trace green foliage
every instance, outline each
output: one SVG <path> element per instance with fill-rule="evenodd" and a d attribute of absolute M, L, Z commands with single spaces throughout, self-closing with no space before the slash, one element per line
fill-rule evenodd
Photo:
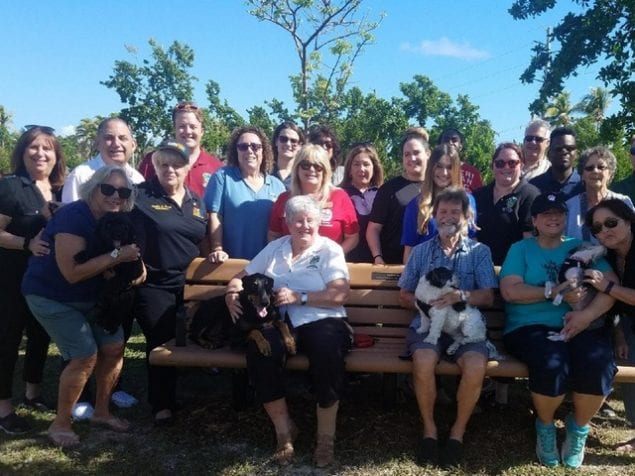
<path fill-rule="evenodd" d="M 373 31 L 379 27 L 384 15 L 380 13 L 379 20 L 368 20 L 368 14 L 359 12 L 363 0 L 290 0 L 283 2 L 276 0 L 244 0 L 249 8 L 249 13 L 261 21 L 267 21 L 281 28 L 291 36 L 296 53 L 300 62 L 300 73 L 291 77 L 292 90 L 297 106 L 295 116 L 303 122 L 305 129 L 314 122 L 332 123 L 334 118 L 338 116 L 344 104 L 347 85 L 353 71 L 354 62 L 366 46 L 374 42 Z"/>
<path fill-rule="evenodd" d="M 220 95 L 220 84 L 210 79 L 206 85 L 206 92 L 208 101 L 210 105 L 209 109 L 205 115 L 205 132 L 202 143 L 207 150 L 213 151 L 220 156 L 224 155 L 224 150 L 232 132 L 235 128 L 244 125 L 245 121 L 233 108 L 229 106 L 226 100 L 221 100 Z"/>
<path fill-rule="evenodd" d="M 611 95 L 619 98 L 621 109 L 613 117 L 612 128 L 626 127 L 630 132 L 635 129 L 635 2 L 631 0 L 574 0 L 583 9 L 580 14 L 567 13 L 553 31 L 553 39 L 558 43 L 556 53 L 552 54 L 545 43 L 539 43 L 533 48 L 534 54 L 521 78 L 524 83 L 534 83 L 538 72 L 544 72 L 544 78 L 539 91 L 539 97 L 529 106 L 532 112 L 539 113 L 550 99 L 562 91 L 564 80 L 577 74 L 578 70 L 604 59 L 605 65 L 599 69 L 598 77 L 606 86 L 610 86 Z M 525 19 L 538 16 L 554 7 L 558 0 L 516 0 L 508 11 L 516 19 Z"/>
<path fill-rule="evenodd" d="M 149 39 L 149 43 L 152 50 L 152 60 L 143 59 L 139 65 L 126 61 L 116 61 L 113 73 L 108 80 L 100 82 L 107 87 L 115 90 L 126 107 L 121 110 L 120 114 L 133 128 L 140 150 L 144 150 L 155 141 L 172 134 L 171 110 L 175 103 L 192 100 L 193 82 L 197 79 L 188 72 L 194 61 L 194 52 L 191 47 L 176 41 L 166 50 L 153 39 Z M 136 48 L 128 47 L 129 53 L 136 54 Z"/>
<path fill-rule="evenodd" d="M 17 134 L 11 133 L 9 129 L 11 122 L 12 115 L 0 104 L 0 174 L 9 173 L 11 168 L 10 163 L 11 155 L 17 139 Z"/>

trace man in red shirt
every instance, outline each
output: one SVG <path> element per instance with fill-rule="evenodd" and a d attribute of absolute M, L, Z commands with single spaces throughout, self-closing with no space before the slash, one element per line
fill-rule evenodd
<path fill-rule="evenodd" d="M 482 178 L 479 170 L 474 166 L 461 160 L 461 169 L 463 184 L 466 191 L 470 193 L 483 186 Z M 460 157 L 464 144 L 464 137 L 458 129 L 448 128 L 443 131 L 438 140 L 438 144 L 442 144 L 447 143 L 455 147 Z"/>
<path fill-rule="evenodd" d="M 201 148 L 201 141 L 203 133 L 203 119 L 202 110 L 192 102 L 184 102 L 176 105 L 172 112 L 172 119 L 175 137 L 177 141 L 187 146 L 190 151 L 189 164 L 190 162 L 190 170 L 184 184 L 201 198 L 204 196 L 205 188 L 210 178 L 217 169 L 222 165 L 221 161 Z M 148 153 L 143 159 L 139 166 L 140 173 L 148 180 L 153 179 L 156 175 L 151 159 L 152 153 Z"/>

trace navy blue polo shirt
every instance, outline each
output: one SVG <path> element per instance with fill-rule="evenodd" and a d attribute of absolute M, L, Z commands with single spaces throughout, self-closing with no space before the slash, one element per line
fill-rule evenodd
<path fill-rule="evenodd" d="M 553 192 L 562 194 L 565 200 L 566 200 L 584 191 L 584 185 L 578 172 L 574 169 L 566 181 L 562 183 L 555 179 L 552 173 L 552 168 L 550 167 L 546 172 L 531 179 L 529 183 L 536 187 L 543 193 Z"/>
<path fill-rule="evenodd" d="M 154 287 L 175 288 L 183 286 L 185 282 L 185 271 L 193 259 L 199 255 L 199 244 L 206 234 L 207 230 L 206 210 L 202 201 L 196 194 L 187 189 L 182 205 L 180 206 L 166 194 L 156 178 L 138 186 L 138 194 L 133 211 L 133 220 L 135 225 L 136 241 L 140 248 L 147 271 L 146 286 Z"/>
<path fill-rule="evenodd" d="M 10 175 L 0 179 L 0 214 L 11 218 L 11 222 L 6 226 L 5 231 L 17 236 L 32 238 L 46 225 L 46 218 L 42 212 L 46 205 L 46 201 L 31 178 L 24 175 Z M 15 287 L 16 283 L 19 284 L 26 269 L 28 259 L 31 253 L 24 250 L 9 249 L 0 247 L 0 263 L 2 263 L 2 272 L 0 272 L 0 283 L 3 285 L 11 283 Z"/>

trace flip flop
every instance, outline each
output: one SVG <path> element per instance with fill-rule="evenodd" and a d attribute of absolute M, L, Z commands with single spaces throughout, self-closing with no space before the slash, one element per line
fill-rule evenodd
<path fill-rule="evenodd" d="M 110 415 L 109 417 L 103 418 L 94 416 L 90 419 L 91 425 L 99 426 L 118 432 L 125 432 L 129 430 L 130 424 L 127 420 Z"/>
<path fill-rule="evenodd" d="M 73 447 L 79 445 L 80 441 L 79 436 L 75 432 L 67 430 L 54 431 L 48 430 L 47 435 L 48 439 L 56 446 L 64 448 Z"/>
<path fill-rule="evenodd" d="M 618 445 L 615 449 L 616 452 L 621 453 L 630 453 L 635 451 L 635 438 L 623 443 Z"/>

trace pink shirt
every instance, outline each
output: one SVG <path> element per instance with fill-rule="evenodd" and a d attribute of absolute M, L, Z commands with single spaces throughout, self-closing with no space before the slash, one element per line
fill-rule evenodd
<path fill-rule="evenodd" d="M 359 226 L 355 209 L 350 198 L 346 192 L 339 188 L 335 188 L 331 193 L 326 207 L 321 210 L 321 221 L 318 233 L 322 236 L 327 237 L 340 244 L 343 242 L 345 235 L 351 235 L 359 232 Z M 287 202 L 290 196 L 289 192 L 284 192 L 278 198 L 274 204 L 272 210 L 269 223 L 269 229 L 273 232 L 280 235 L 288 235 L 290 233 L 285 220 L 284 211 Z"/>

